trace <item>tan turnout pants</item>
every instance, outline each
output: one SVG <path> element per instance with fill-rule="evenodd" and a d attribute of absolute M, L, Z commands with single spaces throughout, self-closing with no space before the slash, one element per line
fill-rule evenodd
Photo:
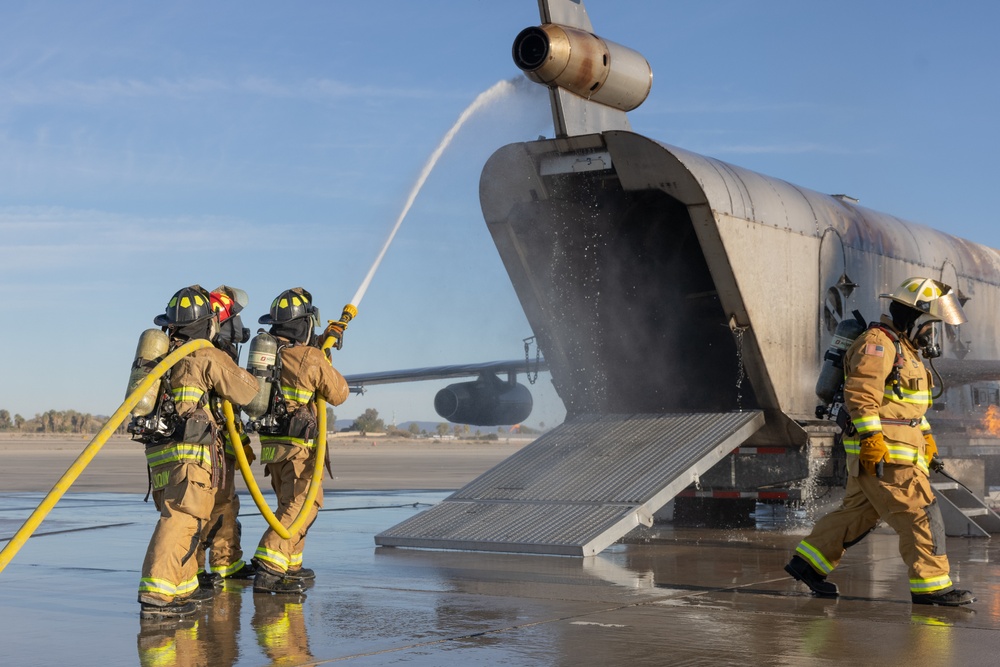
<path fill-rule="evenodd" d="M 916 594 L 946 591 L 952 589 L 946 552 L 943 521 L 927 476 L 913 465 L 884 464 L 884 476 L 880 479 L 861 471 L 858 476 L 849 476 L 845 496 L 841 507 L 818 520 L 811 533 L 797 546 L 796 553 L 806 559 L 821 575 L 827 575 L 838 565 L 846 550 L 874 529 L 881 517 L 899 536 L 899 552 L 909 571 L 910 591 Z"/>
<path fill-rule="evenodd" d="M 218 573 L 224 577 L 239 569 L 243 564 L 243 552 L 241 546 L 241 526 L 238 519 L 240 504 L 239 498 L 235 491 L 236 461 L 226 457 L 226 470 L 214 495 L 214 505 L 210 517 L 200 535 L 201 545 L 197 553 L 198 571 L 205 570 L 206 556 L 205 551 L 209 551 L 208 561 L 212 572 Z"/>
<path fill-rule="evenodd" d="M 153 491 L 153 499 L 160 516 L 149 543 L 143 565 L 139 589 L 140 600 L 166 602 L 191 595 L 197 587 L 197 553 L 199 549 L 200 533 L 210 516 L 214 502 L 214 494 L 211 484 L 211 471 L 198 463 L 181 461 L 162 465 L 153 469 L 154 477 L 166 471 L 170 474 L 164 487 Z"/>
<path fill-rule="evenodd" d="M 316 462 L 314 451 L 301 447 L 282 445 L 286 449 L 282 460 L 266 464 L 273 488 L 277 496 L 278 506 L 275 516 L 283 526 L 288 527 L 297 517 L 306 497 Z M 302 529 L 287 540 L 283 539 L 269 527 L 262 536 L 254 556 L 269 569 L 281 573 L 302 568 L 306 533 L 315 520 L 323 501 L 323 491 L 321 486 L 313 505 L 308 509 L 309 515 Z"/>

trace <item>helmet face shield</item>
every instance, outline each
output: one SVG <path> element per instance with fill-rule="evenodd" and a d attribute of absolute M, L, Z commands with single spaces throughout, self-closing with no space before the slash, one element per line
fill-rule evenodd
<path fill-rule="evenodd" d="M 928 314 L 950 325 L 958 325 L 968 321 L 960 303 L 954 291 L 948 288 L 946 292 L 936 299 L 931 302 Z"/>
<path fill-rule="evenodd" d="M 235 315 L 245 309 L 249 302 L 248 296 L 246 292 L 237 288 L 225 285 L 221 285 L 210 292 L 214 303 L 213 306 L 216 311 L 226 310 L 225 316 L 220 315 L 220 321 L 224 321 L 228 316 Z M 222 307 L 215 307 L 218 301 Z"/>

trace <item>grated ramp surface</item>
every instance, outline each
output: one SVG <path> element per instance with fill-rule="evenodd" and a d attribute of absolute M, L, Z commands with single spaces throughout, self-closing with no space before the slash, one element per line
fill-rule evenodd
<path fill-rule="evenodd" d="M 765 419 L 760 411 L 643 415 L 583 415 L 563 424 L 477 478 L 436 506 L 375 536 L 376 544 L 387 546 L 499 551 L 585 556 L 598 553 L 640 524 L 650 525 L 654 513 L 762 426 Z"/>

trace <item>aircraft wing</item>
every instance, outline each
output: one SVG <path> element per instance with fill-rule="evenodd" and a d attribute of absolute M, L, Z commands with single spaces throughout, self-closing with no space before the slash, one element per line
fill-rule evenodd
<path fill-rule="evenodd" d="M 470 377 L 477 377 L 485 373 L 531 373 L 548 370 L 547 364 L 542 360 L 527 362 L 523 359 L 451 365 L 344 375 L 352 391 L 358 392 L 366 385 L 370 385 Z"/>
<path fill-rule="evenodd" d="M 977 382 L 993 382 L 1000 381 L 1000 360 L 961 360 L 948 358 L 950 359 L 937 359 L 933 361 L 933 369 L 939 374 L 946 385 L 959 385 Z"/>
<path fill-rule="evenodd" d="M 383 384 L 468 377 L 476 377 L 473 381 L 452 384 L 436 393 L 434 400 L 435 411 L 442 417 L 452 422 L 481 426 L 491 426 L 522 423 L 532 410 L 533 400 L 529 390 L 515 380 L 517 373 L 525 373 L 533 383 L 532 374 L 549 369 L 543 359 L 531 360 L 517 360 L 451 365 L 361 374 L 345 375 L 351 392 L 364 393 L 366 385 Z M 496 374 L 507 373 L 507 380 L 500 379 Z"/>

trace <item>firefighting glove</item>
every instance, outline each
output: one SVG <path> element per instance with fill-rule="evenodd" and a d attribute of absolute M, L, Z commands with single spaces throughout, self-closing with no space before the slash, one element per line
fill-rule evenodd
<path fill-rule="evenodd" d="M 887 459 L 888 449 L 884 442 L 882 433 L 879 431 L 871 434 L 862 439 L 860 445 L 860 452 L 859 456 L 861 465 L 868 474 L 875 476 L 881 477 L 881 468 L 880 463 Z"/>
<path fill-rule="evenodd" d="M 255 453 L 254 452 L 250 445 L 243 443 L 243 450 L 245 454 L 248 464 L 252 464 L 256 459 Z"/>

